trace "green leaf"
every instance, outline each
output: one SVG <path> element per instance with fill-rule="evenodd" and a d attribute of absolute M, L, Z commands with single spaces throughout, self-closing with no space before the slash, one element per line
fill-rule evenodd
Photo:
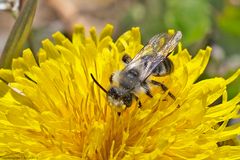
<path fill-rule="evenodd" d="M 190 45 L 197 42 L 205 37 L 208 32 L 210 31 L 211 25 L 211 13 L 209 1 L 205 0 L 198 1 L 188 0 L 182 1 L 176 0 L 172 0 L 170 1 L 166 1 L 167 3 L 167 8 L 166 13 L 164 18 L 165 20 L 166 26 L 167 28 L 171 28 L 178 29 L 182 31 L 184 36 L 183 40 L 185 45 Z"/>
<path fill-rule="evenodd" d="M 31 30 L 31 28 L 35 13 L 37 6 L 37 0 L 27 0 L 20 14 L 17 19 L 9 36 L 3 51 L 0 61 L 0 67 L 6 68 L 10 68 L 12 61 L 12 59 L 17 57 L 21 54 L 22 50 L 23 47 L 26 41 Z"/>
<path fill-rule="evenodd" d="M 236 36 L 240 36 L 240 32 L 239 28 L 240 24 L 239 18 L 240 20 L 240 8 L 235 6 L 234 6 L 229 5 L 225 7 L 223 13 L 219 14 L 221 15 L 217 17 L 218 23 L 219 26 L 221 30 L 229 34 Z"/>

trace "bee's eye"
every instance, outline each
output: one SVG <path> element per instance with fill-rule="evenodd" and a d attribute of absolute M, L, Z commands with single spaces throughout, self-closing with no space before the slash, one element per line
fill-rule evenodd
<path fill-rule="evenodd" d="M 108 96 L 112 97 L 114 99 L 118 99 L 119 97 L 119 96 L 118 92 L 116 88 L 110 88 L 110 90 L 108 92 Z"/>

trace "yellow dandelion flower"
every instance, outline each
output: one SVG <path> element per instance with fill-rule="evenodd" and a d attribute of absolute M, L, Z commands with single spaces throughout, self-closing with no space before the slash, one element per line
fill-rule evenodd
<path fill-rule="evenodd" d="M 112 25 L 107 25 L 98 37 L 95 30 L 91 28 L 89 37 L 85 36 L 83 27 L 79 26 L 76 27 L 71 41 L 58 32 L 52 35 L 56 42 L 54 43 L 47 39 L 42 42 L 43 46 L 38 53 L 38 62 L 34 58 L 33 53 L 28 49 L 23 52 L 23 56 L 14 60 L 11 70 L 0 69 L 0 157 L 4 159 L 93 159 L 105 160 L 110 159 L 114 160 L 121 159 L 163 159 L 167 160 L 176 159 L 240 159 L 240 147 L 236 138 L 240 131 L 240 124 L 228 125 L 229 120 L 238 118 L 240 94 L 229 100 L 226 91 L 227 85 L 240 76 L 240 69 L 228 79 L 218 78 L 213 78 L 195 82 L 204 70 L 208 62 L 211 50 L 208 46 L 205 50 L 200 50 L 193 59 L 185 48 L 184 50 L 179 44 L 178 52 L 169 56 L 173 63 L 175 69 L 171 75 L 155 78 L 167 86 L 176 99 L 169 98 L 168 93 L 156 87 L 153 88 L 154 94 L 153 98 L 140 97 L 143 106 L 139 109 L 136 103 L 125 110 L 119 116 L 114 107 L 109 107 L 105 93 L 92 81 L 91 72 L 103 87 L 108 88 L 110 84 L 109 77 L 115 71 L 124 68 L 120 58 L 126 53 L 134 56 L 142 47 L 139 28 L 133 28 L 122 35 L 115 41 L 111 37 L 113 29 Z M 219 97 L 223 97 L 221 103 L 214 105 L 214 103 Z M 237 141 L 231 144 L 225 142 L 233 139 Z"/>

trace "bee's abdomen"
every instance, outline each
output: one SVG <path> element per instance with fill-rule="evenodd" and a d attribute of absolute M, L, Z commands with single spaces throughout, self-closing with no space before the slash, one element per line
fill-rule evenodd
<path fill-rule="evenodd" d="M 173 64 L 171 60 L 167 58 L 163 60 L 153 71 L 152 75 L 155 76 L 163 76 L 169 74 L 173 71 Z"/>

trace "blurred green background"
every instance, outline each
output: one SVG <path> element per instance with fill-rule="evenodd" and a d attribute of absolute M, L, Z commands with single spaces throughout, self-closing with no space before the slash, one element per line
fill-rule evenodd
<path fill-rule="evenodd" d="M 116 38 L 124 32 L 134 26 L 140 26 L 142 34 L 142 40 L 144 44 L 154 35 L 169 29 L 181 30 L 183 34 L 183 46 L 189 50 L 192 55 L 196 54 L 198 50 L 207 46 L 211 46 L 213 50 L 209 64 L 205 73 L 200 78 L 219 76 L 228 77 L 236 71 L 240 66 L 240 0 L 187 0 L 183 1 L 175 0 L 124 0 L 120 1 L 116 0 L 91 0 L 87 1 L 83 0 L 40 0 L 38 6 L 37 11 L 31 33 L 24 48 L 29 47 L 36 53 L 41 46 L 41 41 L 46 38 L 50 38 L 53 32 L 60 31 L 70 37 L 73 25 L 77 23 L 83 24 L 87 30 L 92 26 L 96 27 L 97 31 L 100 31 L 106 23 L 112 23 L 115 27 L 114 37 Z M 13 10 L 8 9 L 9 13 L 1 9 L 1 4 L 6 4 L 7 0 L 0 0 L 0 17 L 1 21 L 0 26 L 0 54 L 2 51 L 6 40 L 15 20 L 12 15 Z M 229 86 L 229 96 L 232 97 L 240 92 L 240 78 Z M 24 1 L 19 0 L 18 2 L 24 3 Z M 18 8 L 21 10 L 21 4 Z"/>

